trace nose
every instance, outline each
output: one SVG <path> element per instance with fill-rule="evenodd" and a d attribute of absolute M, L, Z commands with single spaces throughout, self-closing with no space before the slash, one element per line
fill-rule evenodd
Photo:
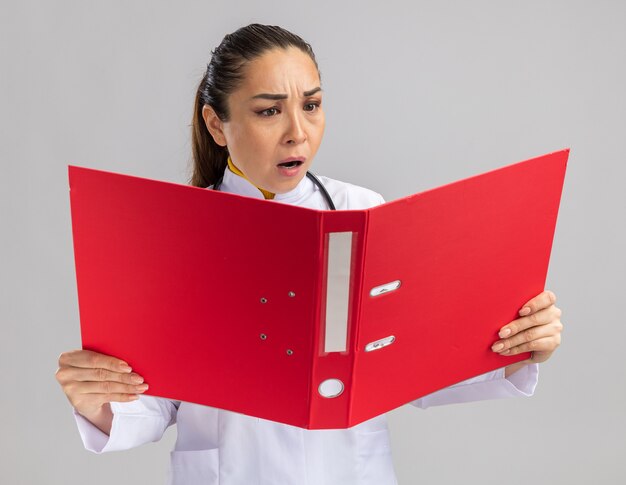
<path fill-rule="evenodd" d="M 285 129 L 285 135 L 284 139 L 286 144 L 298 144 L 302 143 L 307 140 L 307 136 L 301 115 L 297 113 L 294 113 L 287 117 L 287 125 Z"/>

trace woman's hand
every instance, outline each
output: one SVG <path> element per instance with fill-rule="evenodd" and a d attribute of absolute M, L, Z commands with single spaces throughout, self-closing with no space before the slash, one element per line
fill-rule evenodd
<path fill-rule="evenodd" d="M 555 306 L 556 296 L 552 291 L 544 291 L 526 303 L 519 312 L 520 318 L 513 321 L 502 327 L 499 333 L 500 339 L 493 344 L 492 350 L 502 355 L 511 356 L 524 352 L 531 352 L 531 358 L 506 367 L 505 375 L 508 376 L 527 364 L 544 362 L 548 359 L 561 343 L 561 333 L 563 326 L 560 320 L 562 311 Z"/>
<path fill-rule="evenodd" d="M 58 363 L 59 367 L 56 373 L 56 378 L 73 407 L 82 415 L 103 431 L 109 435 L 113 418 L 109 402 L 129 402 L 138 399 L 139 395 L 148 389 L 148 385 L 143 382 L 143 378 L 132 371 L 131 367 L 123 361 L 114 357 L 87 350 L 74 350 L 60 355 Z"/>

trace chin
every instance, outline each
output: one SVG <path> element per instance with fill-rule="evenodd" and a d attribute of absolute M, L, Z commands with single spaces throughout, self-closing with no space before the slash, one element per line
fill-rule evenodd
<path fill-rule="evenodd" d="M 275 187 L 276 190 L 269 190 L 276 194 L 281 194 L 289 192 L 295 189 L 302 180 L 306 175 L 306 171 L 303 175 L 288 181 L 285 181 L 281 184 Z"/>

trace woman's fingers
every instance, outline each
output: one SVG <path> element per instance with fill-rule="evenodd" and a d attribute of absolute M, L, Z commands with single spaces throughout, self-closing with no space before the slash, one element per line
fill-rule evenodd
<path fill-rule="evenodd" d="M 522 307 L 519 311 L 520 316 L 526 316 L 548 307 L 556 303 L 556 295 L 552 291 L 546 290 L 530 300 L 522 306 Z"/>
<path fill-rule="evenodd" d="M 87 413 L 94 412 L 104 404 L 112 401 L 121 402 L 125 402 L 136 399 L 137 397 L 148 389 L 148 385 L 144 384 L 136 386 L 107 381 L 99 382 L 80 382 L 74 381 L 64 386 L 64 390 L 68 398 L 73 406 L 82 413 Z"/>
<path fill-rule="evenodd" d="M 99 412 L 102 406 L 110 402 L 128 402 L 137 400 L 141 394 L 147 390 L 147 385 L 144 384 L 142 388 L 138 386 L 129 386 L 121 383 L 101 382 L 78 382 L 74 381 L 63 386 L 63 390 L 71 404 L 79 413 L 87 417 Z"/>
<path fill-rule="evenodd" d="M 499 340 L 492 345 L 492 350 L 503 355 L 509 355 L 509 350 L 515 348 L 528 348 L 533 345 L 533 342 L 541 340 L 545 338 L 550 338 L 558 336 L 560 340 L 560 333 L 563 327 L 560 321 L 550 321 L 549 323 L 532 327 L 525 330 L 507 339 Z M 533 348 L 532 351 L 545 350 L 538 348 Z M 518 353 L 526 350 L 520 350 Z"/>
<path fill-rule="evenodd" d="M 517 319 L 501 328 L 499 334 L 500 338 L 504 338 L 511 337 L 530 328 L 550 323 L 556 320 L 560 319 L 562 313 L 560 309 L 553 305 L 527 316 Z"/>
<path fill-rule="evenodd" d="M 66 382 L 75 381 L 87 382 L 88 381 L 109 381 L 137 385 L 144 383 L 143 377 L 136 373 L 123 373 L 115 372 L 102 368 L 96 368 L 60 367 L 57 373 L 57 380 L 62 384 Z"/>
<path fill-rule="evenodd" d="M 560 344 L 560 334 L 557 334 L 531 341 L 506 350 L 499 355 L 513 356 L 525 352 L 532 352 L 533 355 L 530 361 L 538 363 L 547 360 Z"/>
<path fill-rule="evenodd" d="M 103 394 L 107 395 L 118 394 L 140 394 L 144 392 L 148 389 L 148 384 L 132 385 L 109 381 L 104 381 L 100 382 L 81 382 L 73 384 L 77 393 L 86 394 Z"/>
<path fill-rule="evenodd" d="M 544 291 L 526 303 L 518 313 L 523 316 L 517 319 L 501 328 L 499 335 L 500 339 L 492 345 L 492 350 L 502 355 L 511 356 L 526 352 L 532 352 L 532 357 L 527 361 L 537 363 L 546 361 L 561 343 L 561 333 L 564 326 L 560 320 L 562 312 L 555 305 L 556 297 L 552 291 Z"/>
<path fill-rule="evenodd" d="M 532 357 L 527 361 L 537 363 L 546 361 L 561 343 L 561 334 L 563 327 L 561 320 L 561 310 L 554 305 L 556 299 L 553 292 L 544 292 L 528 302 L 523 308 L 527 310 L 527 315 L 516 320 L 504 326 L 499 332 L 500 340 L 491 345 L 493 351 L 505 356 L 512 356 L 526 352 L 532 352 Z"/>
<path fill-rule="evenodd" d="M 106 403 L 113 402 L 129 402 L 138 399 L 138 395 L 146 391 L 148 387 L 141 376 L 133 372 L 130 366 L 122 360 L 114 357 L 87 350 L 75 350 L 61 354 L 59 358 L 59 367 L 56 373 L 56 377 L 68 399 L 77 411 L 86 416 L 98 414 Z"/>
<path fill-rule="evenodd" d="M 115 357 L 87 350 L 73 350 L 75 351 L 66 352 L 60 355 L 59 360 L 59 367 L 68 367 L 66 366 L 85 368 L 101 368 L 116 372 L 129 373 L 132 371 L 131 367 L 125 362 Z"/>

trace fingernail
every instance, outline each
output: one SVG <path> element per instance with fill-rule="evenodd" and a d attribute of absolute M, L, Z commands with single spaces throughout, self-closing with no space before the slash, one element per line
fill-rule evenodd
<path fill-rule="evenodd" d="M 144 384 L 142 385 L 136 387 L 136 388 L 138 392 L 144 392 L 149 388 L 148 384 Z"/>
<path fill-rule="evenodd" d="M 523 316 L 528 315 L 531 311 L 530 307 L 523 307 L 519 312 L 520 315 Z"/>
<path fill-rule="evenodd" d="M 499 332 L 499 336 L 500 338 L 504 338 L 510 335 L 511 334 L 511 330 L 509 328 L 505 328 Z"/>
<path fill-rule="evenodd" d="M 492 346 L 492 350 L 495 352 L 498 352 L 504 348 L 504 344 L 502 343 L 497 343 Z"/>
<path fill-rule="evenodd" d="M 129 395 L 128 398 L 129 401 L 134 401 L 139 399 L 139 396 L 137 395 Z"/>
<path fill-rule="evenodd" d="M 131 377 L 131 382 L 134 384 L 140 384 L 144 382 L 144 381 L 143 377 L 142 377 L 137 374 L 133 374 Z"/>
<path fill-rule="evenodd" d="M 510 353 L 510 349 L 508 349 L 500 353 L 500 355 L 506 355 Z"/>
<path fill-rule="evenodd" d="M 132 369 L 127 363 L 123 362 L 119 364 L 120 369 L 125 372 L 131 372 Z"/>

